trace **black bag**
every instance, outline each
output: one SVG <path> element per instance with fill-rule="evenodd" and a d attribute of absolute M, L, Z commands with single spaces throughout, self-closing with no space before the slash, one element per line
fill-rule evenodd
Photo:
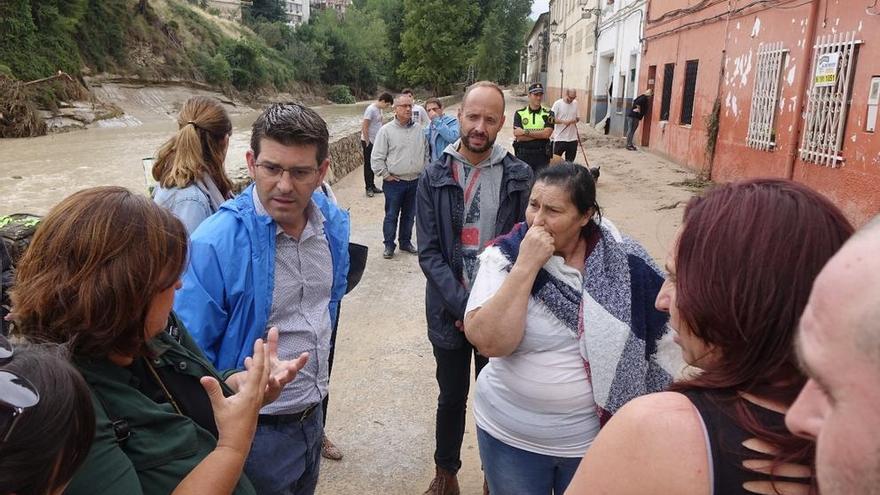
<path fill-rule="evenodd" d="M 350 265 L 347 278 L 347 285 L 346 294 L 350 293 L 358 284 L 362 277 L 366 264 L 368 252 L 368 247 L 360 244 L 350 242 L 348 248 L 350 259 Z"/>

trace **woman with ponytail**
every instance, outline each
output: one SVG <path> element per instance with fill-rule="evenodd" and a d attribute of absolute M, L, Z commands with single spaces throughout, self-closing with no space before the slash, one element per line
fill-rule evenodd
<path fill-rule="evenodd" d="M 159 149 L 152 172 L 159 185 L 153 194 L 155 202 L 169 210 L 183 222 L 190 235 L 200 223 L 215 212 L 224 201 L 232 196 L 232 184 L 224 169 L 224 162 L 232 129 L 231 121 L 222 104 L 215 98 L 198 96 L 188 99 L 177 118 L 179 131 Z"/>

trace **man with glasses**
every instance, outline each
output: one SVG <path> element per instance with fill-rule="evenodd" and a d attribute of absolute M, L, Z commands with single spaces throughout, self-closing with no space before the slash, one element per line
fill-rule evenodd
<path fill-rule="evenodd" d="M 191 237 L 190 262 L 175 302 L 175 310 L 217 369 L 240 368 L 242 358 L 257 338 L 264 338 L 271 327 L 279 328 L 278 359 L 287 360 L 308 352 L 308 363 L 283 390 L 279 399 L 262 409 L 245 471 L 260 494 L 313 494 L 317 485 L 323 433 L 321 402 L 327 393 L 331 334 L 338 306 L 345 291 L 349 264 L 348 245 L 350 228 L 348 215 L 318 190 L 329 168 L 328 145 L 329 135 L 325 121 L 313 110 L 297 104 L 273 104 L 255 121 L 247 158 L 248 172 L 255 182 L 239 196 L 223 204 L 218 212 L 200 225 Z"/>
<path fill-rule="evenodd" d="M 385 216 L 383 226 L 384 247 L 383 256 L 386 260 L 392 258 L 396 247 L 395 233 L 401 250 L 418 255 L 418 250 L 412 242 L 412 233 L 415 220 L 415 208 L 418 177 L 424 169 L 428 159 L 427 141 L 421 127 L 412 121 L 413 101 L 411 96 L 400 94 L 394 101 L 395 118 L 380 129 L 373 147 L 371 162 L 373 170 L 384 182 L 383 187 L 385 198 Z"/>

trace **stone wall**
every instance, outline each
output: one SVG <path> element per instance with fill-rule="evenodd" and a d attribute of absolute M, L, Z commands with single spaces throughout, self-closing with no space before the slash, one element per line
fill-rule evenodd
<path fill-rule="evenodd" d="M 327 182 L 333 184 L 344 177 L 350 172 L 363 164 L 363 156 L 360 141 L 360 131 L 332 139 L 329 144 L 329 153 L 331 161 L 331 165 L 326 178 Z M 233 189 L 236 194 L 240 192 L 252 182 L 246 169 L 242 169 L 230 174 L 233 184 Z"/>
<path fill-rule="evenodd" d="M 326 180 L 332 185 L 363 164 L 363 153 L 360 138 L 360 130 L 348 135 L 335 139 L 330 142 L 329 148 L 331 163 Z"/>

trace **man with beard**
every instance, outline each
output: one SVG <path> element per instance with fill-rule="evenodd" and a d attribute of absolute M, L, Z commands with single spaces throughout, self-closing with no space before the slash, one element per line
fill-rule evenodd
<path fill-rule="evenodd" d="M 880 435 L 876 432 L 880 426 L 880 389 L 876 386 L 880 377 L 880 310 L 880 257 L 880 215 L 857 232 L 824 267 L 816 279 L 807 305 L 801 317 L 796 345 L 801 367 L 809 379 L 796 401 L 788 411 L 785 422 L 792 432 L 816 441 L 816 474 L 819 490 L 824 495 L 880 495 Z"/>
<path fill-rule="evenodd" d="M 492 82 L 482 81 L 474 84 L 466 91 L 459 110 L 460 139 L 446 147 L 442 155 L 425 169 L 419 180 L 417 196 L 417 231 L 419 242 L 419 263 L 426 277 L 426 311 L 428 332 L 436 362 L 436 375 L 440 391 L 436 419 L 435 476 L 425 494 L 457 495 L 459 491 L 456 474 L 461 466 L 460 453 L 465 425 L 465 411 L 470 382 L 471 355 L 473 355 L 477 374 L 489 360 L 477 353 L 463 335 L 462 322 L 470 288 L 478 269 L 478 256 L 489 241 L 510 230 L 517 223 L 523 221 L 528 200 L 531 171 L 528 165 L 513 156 L 494 140 L 504 124 L 505 101 L 502 90 Z"/>

